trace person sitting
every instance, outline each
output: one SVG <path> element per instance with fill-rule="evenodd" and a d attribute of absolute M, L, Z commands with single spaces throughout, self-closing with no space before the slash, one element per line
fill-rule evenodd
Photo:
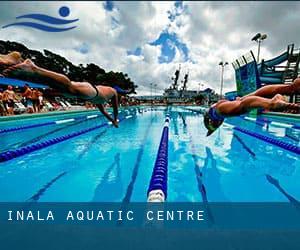
<path fill-rule="evenodd" d="M 288 110 L 294 113 L 300 113 L 300 105 L 295 104 L 286 102 L 282 95 L 291 95 L 295 94 L 300 93 L 300 78 L 296 78 L 291 85 L 285 84 L 268 85 L 258 89 L 254 92 L 233 101 L 221 100 L 211 106 L 208 111 L 204 115 L 204 124 L 208 131 L 207 136 L 211 135 L 215 130 L 220 127 L 226 117 L 237 116 L 246 113 L 252 109 L 258 108 L 262 108 L 267 110 L 276 111 L 284 111 Z"/>

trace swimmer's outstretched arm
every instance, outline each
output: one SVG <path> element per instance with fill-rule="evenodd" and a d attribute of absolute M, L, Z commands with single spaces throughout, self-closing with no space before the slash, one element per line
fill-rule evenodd
<path fill-rule="evenodd" d="M 114 114 L 115 119 L 112 118 L 108 113 L 104 107 L 103 104 L 96 104 L 96 105 L 100 111 L 108 120 L 112 122 L 115 127 L 118 127 L 117 117 L 115 115 L 115 111 Z"/>

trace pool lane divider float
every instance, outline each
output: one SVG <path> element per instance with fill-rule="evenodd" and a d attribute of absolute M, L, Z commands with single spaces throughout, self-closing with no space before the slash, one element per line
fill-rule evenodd
<path fill-rule="evenodd" d="M 274 138 L 264 135 L 242 128 L 238 127 L 233 127 L 233 129 L 240 132 L 248 135 L 274 145 L 289 151 L 299 155 L 300 153 L 300 147 Z"/>
<path fill-rule="evenodd" d="M 102 117 L 102 115 L 96 114 L 94 115 L 80 116 L 75 118 L 65 119 L 61 120 L 51 121 L 43 123 L 35 124 L 28 125 L 15 127 L 4 129 L 0 129 L 0 134 L 17 131 L 29 129 L 33 128 L 46 126 L 53 125 L 59 125 L 69 123 L 76 121 L 84 120 L 88 120 Z M 119 113 L 124 112 L 130 113 L 131 110 L 132 111 L 135 111 L 135 109 L 130 109 L 130 110 L 129 112 L 128 110 L 120 110 Z"/>
<path fill-rule="evenodd" d="M 23 126 L 15 127 L 4 129 L 0 129 L 0 134 L 17 131 L 29 129 L 33 128 L 46 126 L 53 125 L 58 125 L 72 122 L 81 120 L 85 120 L 94 119 L 98 117 L 100 117 L 100 115 L 90 115 L 86 116 L 83 116 L 75 118 L 60 120 L 55 121 L 51 121 L 43 123 L 28 125 Z"/>
<path fill-rule="evenodd" d="M 169 129 L 170 117 L 166 116 L 164 128 L 163 129 L 161 138 L 158 150 L 157 155 L 152 174 L 149 186 L 147 193 L 147 201 L 150 202 L 164 202 L 167 198 L 167 189 L 168 167 L 168 149 L 169 133 Z"/>
<path fill-rule="evenodd" d="M 76 122 L 72 122 L 71 124 L 65 124 L 65 126 L 57 128 L 46 133 L 42 134 L 27 141 L 23 142 L 18 142 L 11 145 L 10 146 L 10 147 L 4 149 L 2 152 L 7 151 L 16 146 L 20 147 L 24 147 L 31 144 L 35 143 L 45 138 L 46 137 L 51 135 L 57 132 L 61 131 L 65 129 L 69 129 L 70 128 L 78 125 L 88 121 L 91 119 L 97 118 L 101 118 L 103 116 L 101 115 L 90 115 L 92 116 L 87 116 L 87 119 L 76 119 Z M 120 111 L 123 112 L 125 111 Z"/>
<path fill-rule="evenodd" d="M 249 130 L 238 127 L 233 127 L 233 129 L 243 133 L 261 140 L 279 147 L 294 153 L 299 154 L 300 154 L 300 147 L 289 143 L 284 142 L 280 140 L 263 135 L 260 134 Z M 300 129 L 300 125 L 279 123 L 279 122 L 268 121 L 268 123 L 273 125 L 276 126 L 281 126 L 287 128 L 289 128 Z M 262 125 L 263 120 L 258 120 L 258 122 L 255 118 L 247 117 L 243 117 L 243 119 L 255 122 L 259 125 Z M 196 112 L 198 111 L 192 110 L 190 110 Z M 232 125 L 229 126 L 232 127 Z"/>
<path fill-rule="evenodd" d="M 50 146 L 59 143 L 73 138 L 89 132 L 94 130 L 108 126 L 112 124 L 112 122 L 106 122 L 99 125 L 89 128 L 85 129 L 75 132 L 62 136 L 51 139 L 38 143 L 23 147 L 20 148 L 15 150 L 11 150 L 1 153 L 0 154 L 0 162 L 5 162 L 10 160 L 30 153 Z M 123 122 L 122 121 L 133 117 L 132 115 L 127 115 L 119 120 L 119 122 Z"/>

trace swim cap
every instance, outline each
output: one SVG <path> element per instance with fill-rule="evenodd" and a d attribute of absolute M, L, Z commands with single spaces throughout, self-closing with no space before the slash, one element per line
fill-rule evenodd
<path fill-rule="evenodd" d="M 206 111 L 203 116 L 204 118 L 204 124 L 208 131 L 206 135 L 207 136 L 209 136 L 214 132 L 220 127 L 224 120 L 225 119 L 221 120 L 217 120 L 213 119 L 210 115 L 210 112 L 208 111 Z"/>

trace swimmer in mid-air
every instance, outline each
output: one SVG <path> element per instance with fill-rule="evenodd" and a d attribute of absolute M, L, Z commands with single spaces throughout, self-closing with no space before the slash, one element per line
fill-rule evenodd
<path fill-rule="evenodd" d="M 88 82 L 76 82 L 72 81 L 66 76 L 62 74 L 47 70 L 36 65 L 29 59 L 25 60 L 8 67 L 3 71 L 3 75 L 8 76 L 14 73 L 23 74 L 27 73 L 32 74 L 50 79 L 50 81 L 41 82 L 41 83 L 50 87 L 58 90 L 65 96 L 71 98 L 79 98 L 92 103 L 96 105 L 102 114 L 116 127 L 118 127 L 118 94 L 128 94 L 132 92 L 123 90 L 117 86 L 113 88 L 111 87 L 100 85 L 95 85 Z M 112 101 L 113 111 L 113 117 L 104 109 L 104 104 L 110 100 Z"/>
<path fill-rule="evenodd" d="M 24 60 L 19 52 L 15 51 L 14 51 L 7 54 L 0 54 L 0 71 L 1 72 L 9 67 L 19 63 L 22 63 Z M 0 72 L 0 76 L 0 77 L 4 77 L 3 76 Z"/>
<path fill-rule="evenodd" d="M 271 85 L 265 86 L 243 97 L 235 99 L 235 101 L 221 100 L 211 106 L 208 111 L 204 115 L 204 124 L 208 131 L 207 136 L 211 135 L 223 122 L 224 118 L 232 116 L 237 116 L 248 112 L 249 110 L 257 108 L 261 108 L 273 111 L 290 111 L 293 113 L 300 113 L 300 105 L 289 103 L 285 101 L 283 95 L 291 95 L 295 94 L 300 93 L 300 78 L 296 78 L 292 84 L 283 84 Z"/>

